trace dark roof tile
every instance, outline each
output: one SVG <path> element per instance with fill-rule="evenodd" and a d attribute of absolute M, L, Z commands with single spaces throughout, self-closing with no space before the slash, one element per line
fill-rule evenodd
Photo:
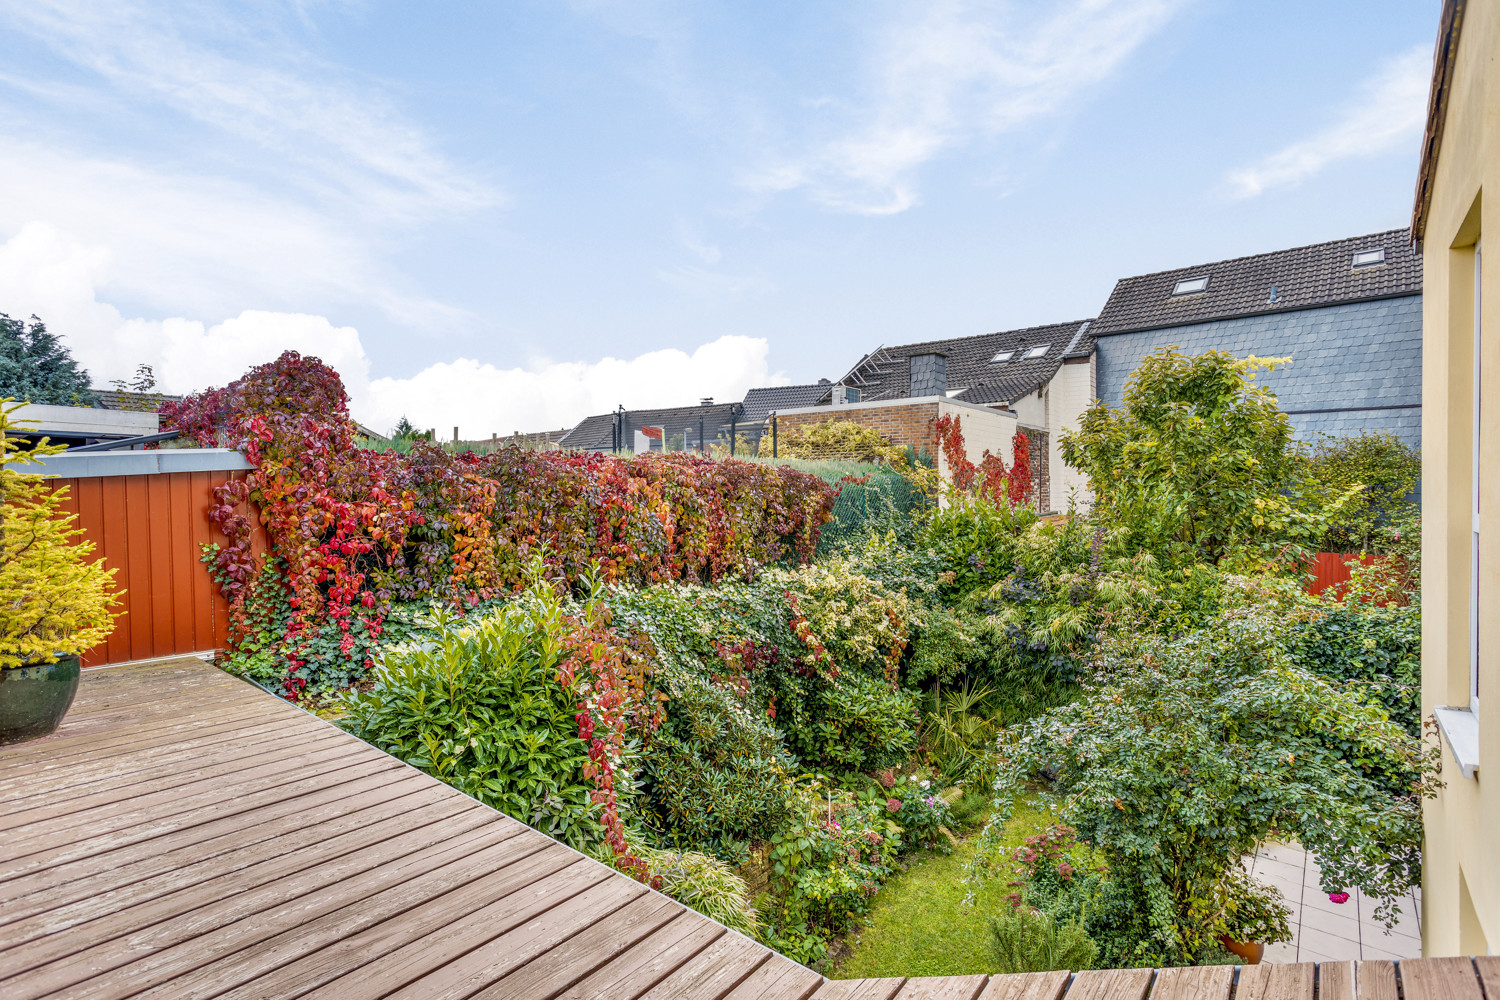
<path fill-rule="evenodd" d="M 984 405 L 1013 402 L 1044 386 L 1055 374 L 1065 357 L 1087 357 L 1093 350 L 1091 321 L 1074 321 L 980 335 L 881 348 L 862 359 L 840 383 L 859 388 L 863 402 L 909 397 L 911 357 L 935 353 L 946 355 L 946 384 L 949 393 L 959 400 Z M 1047 346 L 1047 352 L 1039 358 L 1027 359 L 1024 353 L 1038 346 Z M 994 358 L 1007 350 L 1015 353 L 1008 361 L 994 362 Z"/>
<path fill-rule="evenodd" d="M 1178 326 L 1243 316 L 1278 313 L 1355 301 L 1420 294 L 1422 289 L 1422 259 L 1412 246 L 1406 228 L 1122 279 L 1117 283 L 1105 307 L 1088 332 L 1095 336 Z M 1204 276 L 1209 278 L 1206 292 L 1176 296 L 1170 294 L 1178 281 Z M 1384 248 L 1385 263 L 1356 269 L 1351 265 L 1356 251 Z M 1278 292 L 1274 302 L 1269 297 L 1273 284 Z"/>
<path fill-rule="evenodd" d="M 691 427 L 696 431 L 699 421 L 703 420 L 705 436 L 713 439 L 721 427 L 727 428 L 732 414 L 737 418 L 741 403 L 731 403 L 670 408 L 626 410 L 627 432 L 626 449 L 632 448 L 634 431 L 645 426 L 661 426 L 672 432 Z M 569 449 L 608 451 L 611 445 L 613 413 L 588 416 L 558 441 L 561 447 Z"/>
<path fill-rule="evenodd" d="M 743 401 L 743 412 L 739 419 L 746 424 L 762 423 L 771 412 L 808 407 L 816 404 L 829 390 L 831 383 L 825 380 L 815 384 L 755 388 L 748 391 Z"/>

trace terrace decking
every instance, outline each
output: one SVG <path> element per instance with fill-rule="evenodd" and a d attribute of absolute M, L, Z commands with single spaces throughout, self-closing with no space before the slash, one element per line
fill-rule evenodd
<path fill-rule="evenodd" d="M 126 998 L 500 998 L 839 998 L 843 1000 L 1060 1000 L 1187 1000 L 1313 1000 L 1316 976 L 1319 1000 L 1397 1000 L 1398 967 L 1388 962 L 1246 967 L 1236 977 L 1233 967 L 825 982 L 820 976 L 514 821 L 256 688 L 192 659 L 87 671 L 74 707 L 58 734 L 0 751 L 0 998 Z M 1405 1000 L 1458 999 L 1500 1000 L 1500 959 L 1444 959 L 1399 963 Z"/>

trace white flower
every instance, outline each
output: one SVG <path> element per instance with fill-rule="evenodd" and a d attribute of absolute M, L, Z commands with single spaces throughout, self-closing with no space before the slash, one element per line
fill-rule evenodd
<path fill-rule="evenodd" d="M 924 780 L 920 782 L 920 786 L 923 790 L 930 788 L 931 784 L 930 780 Z"/>

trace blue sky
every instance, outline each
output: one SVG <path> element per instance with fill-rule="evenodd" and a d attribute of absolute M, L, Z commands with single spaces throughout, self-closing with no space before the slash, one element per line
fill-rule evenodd
<path fill-rule="evenodd" d="M 5 60 L 0 76 L 0 312 L 42 315 L 103 382 L 150 362 L 170 390 L 216 385 L 289 346 L 325 357 L 345 374 L 359 415 L 380 426 L 400 415 L 475 435 L 560 425 L 613 406 L 686 403 L 768 382 L 836 378 L 873 346 L 1093 316 L 1118 277 L 1399 226 L 1407 223 L 1439 3 L 1077 0 L 1026 3 L 766 2 L 256 3 L 0 0 Z"/>

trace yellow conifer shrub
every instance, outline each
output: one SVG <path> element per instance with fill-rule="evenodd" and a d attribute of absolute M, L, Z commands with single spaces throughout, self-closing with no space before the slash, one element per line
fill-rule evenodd
<path fill-rule="evenodd" d="M 49 489 L 43 475 L 13 469 L 66 449 L 43 442 L 27 452 L 11 434 L 18 426 L 10 420 L 18 406 L 0 400 L 0 433 L 3 437 L 3 459 L 0 463 L 0 668 L 55 661 L 57 654 L 82 652 L 104 640 L 113 631 L 118 599 L 110 591 L 114 570 L 86 560 L 96 546 L 76 539 L 84 532 L 76 526 L 77 517 L 61 509 L 66 490 Z"/>

